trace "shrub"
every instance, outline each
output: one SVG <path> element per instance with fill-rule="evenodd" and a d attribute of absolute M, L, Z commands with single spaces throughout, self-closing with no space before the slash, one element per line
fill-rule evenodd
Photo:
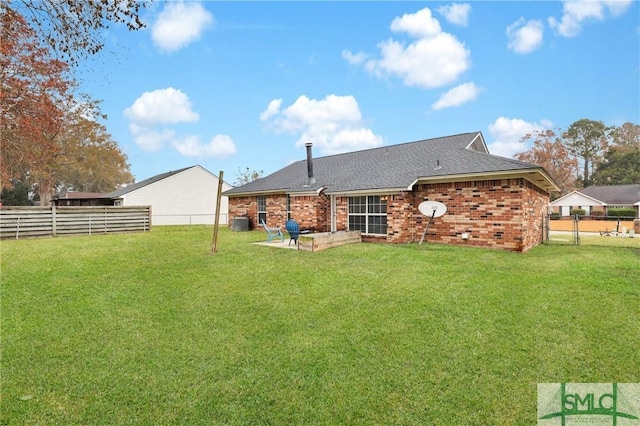
<path fill-rule="evenodd" d="M 570 212 L 571 216 L 577 215 L 582 216 L 584 216 L 586 213 L 587 212 L 583 209 L 572 209 Z"/>
<path fill-rule="evenodd" d="M 636 217 L 636 213 L 634 208 L 609 208 L 607 214 L 608 212 L 608 216 L 619 217 L 629 217 L 633 218 Z"/>

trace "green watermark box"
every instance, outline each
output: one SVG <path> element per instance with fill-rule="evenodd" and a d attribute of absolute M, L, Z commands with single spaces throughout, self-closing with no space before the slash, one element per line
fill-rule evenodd
<path fill-rule="evenodd" d="M 543 426 L 587 425 L 592 426 L 640 426 L 640 383 L 538 383 L 538 401 L 537 424 Z"/>

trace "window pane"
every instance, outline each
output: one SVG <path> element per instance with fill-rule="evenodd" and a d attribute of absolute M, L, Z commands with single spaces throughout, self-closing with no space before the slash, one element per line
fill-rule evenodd
<path fill-rule="evenodd" d="M 349 213 L 352 214 L 365 213 L 366 211 L 366 197 L 349 197 Z"/>
<path fill-rule="evenodd" d="M 370 213 L 379 214 L 386 213 L 387 206 L 386 205 L 386 200 L 382 200 L 380 196 L 368 196 L 368 212 Z"/>
<path fill-rule="evenodd" d="M 360 230 L 363 233 L 367 232 L 366 231 L 366 216 L 362 215 L 353 215 L 349 216 L 349 230 L 352 231 Z"/>
<path fill-rule="evenodd" d="M 386 235 L 387 229 L 387 220 L 386 216 L 368 216 L 368 234 L 377 234 Z"/>

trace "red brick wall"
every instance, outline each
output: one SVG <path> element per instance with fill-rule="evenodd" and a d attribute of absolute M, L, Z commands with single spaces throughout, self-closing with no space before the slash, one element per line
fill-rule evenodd
<path fill-rule="evenodd" d="M 524 183 L 525 190 L 523 190 L 523 224 L 522 228 L 523 238 L 523 252 L 543 242 L 543 216 L 547 214 L 548 206 L 550 201 L 549 194 L 541 190 L 530 182 L 525 180 Z"/>
<path fill-rule="evenodd" d="M 447 207 L 447 214 L 435 219 L 428 229 L 427 240 L 453 244 L 495 248 L 516 251 L 526 251 L 542 242 L 542 217 L 546 212 L 549 201 L 549 195 L 524 179 L 490 180 L 416 185 L 413 191 L 387 196 L 387 237 L 362 237 L 366 240 L 381 240 L 396 243 L 418 242 L 422 236 L 428 221 L 418 210 L 418 205 L 425 200 L 443 202 Z M 290 196 L 291 217 L 298 221 L 302 229 L 313 229 L 317 232 L 330 231 L 330 196 L 322 195 Z M 267 195 L 267 220 L 269 226 L 284 226 L 286 219 L 286 194 Z M 229 197 L 230 219 L 239 214 L 248 214 L 254 228 L 257 217 L 257 197 Z M 348 230 L 348 197 L 336 197 L 336 220 L 337 230 Z M 462 239 L 462 234 L 467 234 L 467 239 Z"/>
<path fill-rule="evenodd" d="M 325 232 L 330 231 L 330 197 L 323 194 L 319 195 L 313 195 L 297 196 L 293 195 L 290 197 L 291 209 L 291 218 L 297 221 L 302 229 L 312 229 L 316 232 Z"/>
<path fill-rule="evenodd" d="M 495 180 L 419 185 L 415 193 L 416 201 L 414 214 L 417 232 L 421 238 L 427 222 L 424 216 L 418 217 L 417 206 L 423 200 L 439 201 L 447 205 L 447 214 L 434 220 L 427 235 L 428 241 L 437 241 L 454 244 L 496 248 L 517 251 L 524 251 L 542 242 L 542 218 L 546 211 L 549 200 L 548 194 L 542 191 L 524 179 L 503 179 Z M 468 239 L 461 238 L 463 233 L 468 234 Z"/>
<path fill-rule="evenodd" d="M 317 232 L 330 231 L 330 198 L 324 194 L 317 196 L 290 196 L 290 216 L 297 221 L 302 229 L 313 229 Z M 249 216 L 251 228 L 255 229 L 261 226 L 258 221 L 257 196 L 249 197 L 229 197 L 229 224 L 235 216 Z M 271 194 L 266 196 L 266 222 L 269 227 L 279 227 L 284 228 L 287 218 L 287 194 Z"/>
<path fill-rule="evenodd" d="M 230 225 L 236 216 L 249 216 L 250 228 L 254 230 L 259 223 L 257 221 L 257 197 L 241 196 L 243 197 L 229 197 L 228 207 L 229 211 L 229 218 L 228 222 Z"/>
<path fill-rule="evenodd" d="M 286 202 L 287 198 L 286 194 L 266 195 L 266 206 L 267 226 L 272 227 L 281 227 L 283 230 L 287 219 L 287 206 Z"/>

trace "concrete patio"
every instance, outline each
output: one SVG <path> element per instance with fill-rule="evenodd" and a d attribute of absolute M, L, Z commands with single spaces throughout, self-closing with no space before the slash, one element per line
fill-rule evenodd
<path fill-rule="evenodd" d="M 291 244 L 288 243 L 290 242 L 289 238 L 285 238 L 284 241 L 278 240 L 280 239 L 273 240 L 269 242 L 265 241 L 255 242 L 251 244 L 273 247 L 277 248 L 292 249 L 297 250 L 298 248 L 296 243 L 292 241 L 291 240 Z"/>

